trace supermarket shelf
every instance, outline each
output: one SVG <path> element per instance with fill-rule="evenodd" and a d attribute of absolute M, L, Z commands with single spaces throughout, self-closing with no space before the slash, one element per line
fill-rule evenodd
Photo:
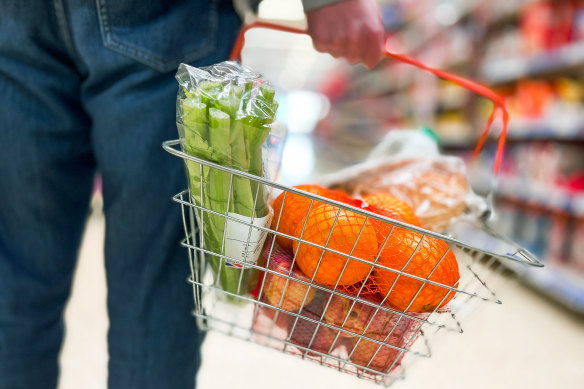
<path fill-rule="evenodd" d="M 539 140 L 562 141 L 584 141 L 584 123 L 580 120 L 574 118 L 567 121 L 561 122 L 557 119 L 553 120 L 548 120 L 544 119 L 532 121 L 517 119 L 511 123 L 507 136 L 508 141 L 524 141 Z"/>
<path fill-rule="evenodd" d="M 482 2 L 478 0 L 456 0 L 451 3 L 453 3 L 454 9 L 457 14 L 457 22 L 450 25 L 441 25 L 437 23 L 430 28 L 424 31 L 420 31 L 418 27 L 418 21 L 428 19 L 427 14 L 431 15 L 431 19 L 434 19 L 435 9 L 427 9 L 425 14 L 418 15 L 407 23 L 400 33 L 401 36 L 407 37 L 406 41 L 411 42 L 404 52 L 413 55 L 429 45 L 436 39 L 449 31 L 462 21 L 466 20 L 473 15 Z"/>
<path fill-rule="evenodd" d="M 554 142 L 563 142 L 580 143 L 584 142 L 584 123 L 581 127 L 561 128 L 544 123 L 534 124 L 523 124 L 510 127 L 506 138 L 507 142 L 551 141 Z M 449 137 L 441 139 L 441 145 L 446 148 L 473 148 L 479 139 L 475 137 L 460 138 Z M 490 142 L 498 140 L 498 132 L 492 131 L 494 135 L 490 135 L 488 139 Z"/>
<path fill-rule="evenodd" d="M 533 131 L 527 132 L 510 132 L 507 137 L 507 141 L 547 141 L 570 142 L 584 142 L 584 130 L 579 132 L 563 134 L 552 131 L 545 131 L 537 132 Z"/>
<path fill-rule="evenodd" d="M 576 194 L 557 189 L 551 189 L 548 187 L 536 187 L 522 182 L 518 178 L 504 177 L 499 177 L 499 185 L 495 191 L 498 196 L 518 201 L 525 204 L 530 204 L 553 211 L 571 214 L 577 217 L 584 217 L 584 193 L 578 193 Z"/>
<path fill-rule="evenodd" d="M 506 140 L 508 142 L 548 141 L 569 142 L 584 142 L 584 129 L 578 132 L 562 133 L 553 130 L 519 131 L 510 130 L 507 135 Z M 462 138 L 448 137 L 440 139 L 440 145 L 446 148 L 473 148 L 478 142 L 478 137 L 468 137 Z M 488 140 L 492 142 L 498 140 L 498 134 L 496 135 L 489 136 Z"/>
<path fill-rule="evenodd" d="M 508 261 L 502 264 L 510 270 L 517 274 L 522 281 L 547 295 L 569 309 L 580 314 L 584 314 L 584 275 L 568 268 L 552 263 L 546 263 L 544 268 L 529 268 L 525 266 L 519 266 Z"/>
<path fill-rule="evenodd" d="M 499 84 L 511 82 L 523 77 L 527 77 L 543 75 L 549 73 L 566 71 L 576 67 L 584 66 L 584 40 L 550 51 L 539 53 L 528 57 L 504 59 L 485 63 L 480 72 L 483 79 L 492 84 Z"/>

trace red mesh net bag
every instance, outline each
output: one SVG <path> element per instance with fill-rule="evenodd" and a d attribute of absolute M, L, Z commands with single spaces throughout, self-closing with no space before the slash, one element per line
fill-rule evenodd
<path fill-rule="evenodd" d="M 379 293 L 379 288 L 371 276 L 364 281 L 353 284 L 347 285 L 339 285 L 336 289 L 340 292 L 346 293 L 361 297 L 366 298 L 373 296 Z"/>

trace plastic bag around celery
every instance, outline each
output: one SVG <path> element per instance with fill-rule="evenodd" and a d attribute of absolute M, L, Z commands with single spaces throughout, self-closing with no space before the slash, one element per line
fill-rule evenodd
<path fill-rule="evenodd" d="M 467 178 L 466 168 L 463 160 L 457 157 L 440 155 L 435 141 L 428 131 L 391 130 L 380 144 L 372 151 L 368 160 L 320 179 L 321 183 L 332 188 L 341 189 L 354 196 L 362 196 L 375 193 L 387 193 L 394 196 L 410 205 L 424 228 L 441 233 L 454 222 L 460 218 L 479 219 L 488 209 L 486 201 L 473 192 Z"/>
<path fill-rule="evenodd" d="M 176 122 L 183 151 L 193 156 L 233 169 L 258 176 L 265 177 L 263 146 L 270 132 L 278 104 L 274 99 L 275 91 L 271 84 L 249 68 L 234 62 L 223 62 L 206 68 L 196 68 L 183 64 L 179 66 L 176 76 L 179 86 L 176 104 Z M 205 258 L 220 279 L 222 289 L 236 295 L 247 295 L 257 282 L 258 272 L 244 264 L 257 262 L 267 233 L 257 228 L 269 225 L 272 212 L 268 204 L 269 188 L 255 181 L 195 162 L 186 160 L 186 164 L 191 200 L 203 209 L 196 212 L 204 250 L 218 255 L 206 254 Z M 233 296 L 233 301 L 243 301 Z"/>

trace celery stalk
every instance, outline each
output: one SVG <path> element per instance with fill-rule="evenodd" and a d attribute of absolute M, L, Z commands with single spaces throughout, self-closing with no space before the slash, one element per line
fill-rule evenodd
<path fill-rule="evenodd" d="M 230 130 L 230 118 L 228 114 L 216 108 L 209 108 L 209 139 L 213 150 L 212 161 L 225 166 L 230 166 L 230 150 L 229 146 Z M 206 198 L 207 202 L 206 207 L 216 212 L 226 215 L 228 211 L 230 174 L 217 169 L 209 169 L 205 178 Z M 224 255 L 225 251 L 224 242 L 225 225 L 228 221 L 225 217 L 205 212 L 204 229 L 205 245 L 206 249 Z M 229 292 L 233 292 L 234 278 L 238 275 L 233 273 L 239 273 L 239 269 L 228 266 L 223 258 L 210 255 L 208 261 L 215 272 L 220 278 L 222 287 Z"/>
<path fill-rule="evenodd" d="M 243 119 L 243 131 L 249 162 L 247 172 L 259 176 L 263 176 L 263 167 L 262 146 L 269 134 L 270 126 L 273 121 L 275 112 L 274 107 L 274 100 L 275 90 L 270 84 L 262 84 L 259 88 L 258 96 L 247 101 L 247 106 L 243 108 L 247 115 Z M 258 182 L 251 182 L 252 200 L 257 195 L 257 200 L 255 203 L 256 217 L 262 217 L 266 215 L 268 211 L 265 199 L 266 195 L 262 186 L 258 189 Z"/>
<path fill-rule="evenodd" d="M 182 101 L 183 117 L 183 122 L 185 129 L 185 145 L 186 151 L 190 154 L 206 158 L 210 155 L 210 151 L 207 124 L 207 108 L 206 104 L 199 102 L 198 99 L 192 98 L 188 98 Z"/>
<path fill-rule="evenodd" d="M 177 123 L 184 136 L 183 147 L 187 153 L 227 167 L 263 177 L 263 166 L 262 147 L 269 133 L 278 104 L 274 99 L 275 91 L 272 86 L 255 79 L 236 86 L 240 79 L 234 78 L 224 86 L 216 72 L 206 80 L 202 75 L 204 71 L 196 73 L 181 73 L 176 77 L 184 88 L 177 109 L 181 110 Z M 239 223 L 227 220 L 223 215 L 231 214 L 257 218 L 268 216 L 267 192 L 263 185 L 259 186 L 257 182 L 192 162 L 187 161 L 191 192 L 196 204 L 220 214 L 216 215 L 210 212 L 203 212 L 202 225 L 205 249 L 225 256 L 224 240 L 226 223 Z M 259 274 L 255 269 L 235 266 L 212 254 L 206 257 L 219 280 L 223 289 L 232 293 L 248 294 L 254 286 Z M 241 303 L 241 299 L 227 298 L 232 301 Z M 241 236 L 240 240 L 245 241 L 249 236 Z M 193 79 L 198 80 L 193 86 Z"/>

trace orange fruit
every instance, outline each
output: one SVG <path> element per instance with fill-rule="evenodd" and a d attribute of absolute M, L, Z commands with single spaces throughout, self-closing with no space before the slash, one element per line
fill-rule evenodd
<path fill-rule="evenodd" d="M 302 220 L 298 224 L 295 233 L 302 240 L 332 249 L 344 254 L 348 254 L 368 262 L 372 262 L 378 247 L 375 230 L 364 216 L 326 204 L 321 204 L 316 207 Z M 354 284 L 365 279 L 371 268 L 371 264 L 365 263 L 306 244 L 294 241 L 293 247 L 296 254 L 296 262 L 299 268 L 309 277 L 313 277 L 316 282 L 327 285 L 346 285 Z"/>
<path fill-rule="evenodd" d="M 378 264 L 412 275 L 439 283 L 451 287 L 456 287 L 459 279 L 459 270 L 457 261 L 455 256 L 444 241 L 401 228 L 395 228 L 379 257 Z M 383 297 L 387 296 L 385 303 L 402 311 L 415 312 L 432 312 L 437 308 L 445 305 L 453 298 L 455 293 L 446 288 L 434 285 L 386 270 L 377 267 L 374 271 L 374 279 Z M 415 250 L 419 243 L 419 249 Z"/>
<path fill-rule="evenodd" d="M 402 220 L 409 224 L 417 226 L 421 226 L 419 221 L 412 208 L 406 203 L 391 195 L 383 193 L 367 195 L 362 199 L 367 203 L 384 211 L 383 215 L 393 219 Z"/>
<path fill-rule="evenodd" d="M 375 230 L 377 239 L 378 245 L 380 249 L 384 247 L 385 239 L 395 231 L 400 230 L 405 230 L 404 228 L 396 226 L 392 224 L 382 221 L 371 218 L 370 220 L 371 224 Z M 383 216 L 405 223 L 408 223 L 404 219 L 390 212 L 373 205 L 366 205 L 363 209 L 376 214 Z"/>
<path fill-rule="evenodd" d="M 280 232 L 290 236 L 294 236 L 297 225 L 307 214 L 312 200 L 309 198 L 291 193 L 287 193 L 285 199 L 283 198 L 286 192 L 282 192 L 273 202 L 274 215 L 271 225 L 272 230 Z M 358 200 L 353 199 L 342 192 L 329 189 L 316 185 L 300 185 L 293 188 L 295 188 L 337 201 L 346 203 L 351 205 L 358 206 Z M 290 250 L 292 249 L 292 240 L 281 236 L 276 236 L 276 240 L 281 247 Z M 322 202 L 314 201 L 312 208 L 313 208 Z M 281 205 L 284 201 L 284 206 Z"/>

